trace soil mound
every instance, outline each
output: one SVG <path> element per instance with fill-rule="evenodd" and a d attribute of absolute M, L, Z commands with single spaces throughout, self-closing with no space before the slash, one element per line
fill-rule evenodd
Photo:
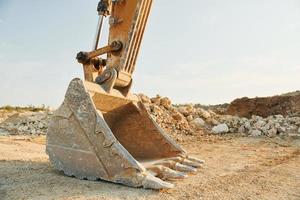
<path fill-rule="evenodd" d="M 289 93 L 281 95 L 269 97 L 265 97 L 249 98 L 246 97 L 234 100 L 228 107 L 227 114 L 236 116 L 243 117 L 251 118 L 251 116 L 255 115 L 263 117 L 267 117 L 272 115 L 295 116 L 300 116 L 300 91 Z"/>

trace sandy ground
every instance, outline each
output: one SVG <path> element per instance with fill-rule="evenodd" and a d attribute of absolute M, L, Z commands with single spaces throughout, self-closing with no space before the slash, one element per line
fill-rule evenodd
<path fill-rule="evenodd" d="M 29 138 L 25 136 L 12 137 L 4 136 L 0 138 L 0 199 L 74 199 L 78 200 L 83 199 L 129 199 L 157 199 L 161 200 L 176 199 L 272 199 L 300 199 L 300 144 L 299 140 L 289 141 L 285 141 L 278 139 L 254 138 L 244 138 L 228 137 L 211 141 L 207 140 L 206 141 L 200 140 L 182 144 L 187 150 L 196 156 L 206 160 L 206 164 L 196 175 L 192 175 L 188 178 L 182 181 L 175 182 L 176 188 L 171 190 L 161 191 L 156 191 L 140 189 L 136 189 L 100 181 L 84 181 L 65 176 L 52 168 L 45 153 L 45 137 Z"/>

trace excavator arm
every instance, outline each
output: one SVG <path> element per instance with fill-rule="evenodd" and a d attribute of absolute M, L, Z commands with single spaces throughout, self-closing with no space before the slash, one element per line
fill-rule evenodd
<path fill-rule="evenodd" d="M 137 58 L 143 36 L 150 11 L 152 3 L 152 0 L 118 0 L 114 1 L 110 0 L 103 0 L 98 3 L 99 24 L 97 28 L 94 50 L 90 52 L 80 52 L 77 56 L 77 60 L 84 65 L 84 69 L 85 79 L 88 81 L 95 82 L 99 84 L 105 84 L 114 85 L 110 88 L 128 88 L 122 90 L 128 92 L 132 82 L 132 74 L 134 71 Z M 108 45 L 98 49 L 99 37 L 100 37 L 103 24 L 104 17 L 109 17 L 109 32 Z M 102 55 L 107 54 L 107 60 L 99 62 L 98 56 Z M 116 78 L 112 76 L 109 80 L 107 77 L 112 74 L 116 74 Z M 107 68 L 103 71 L 104 66 Z"/>
<path fill-rule="evenodd" d="M 166 180 L 185 178 L 189 173 L 194 173 L 197 167 L 200 167 L 203 161 L 190 156 L 166 134 L 152 118 L 138 96 L 129 92 L 132 84 L 132 77 L 146 24 L 150 11 L 152 0 L 101 0 L 98 6 L 99 21 L 93 50 L 88 52 L 81 52 L 77 53 L 77 60 L 83 65 L 85 81 L 78 78 L 73 79 L 69 85 L 64 101 L 51 118 L 48 130 L 46 151 L 53 166 L 58 170 L 62 171 L 69 176 L 74 176 L 81 179 L 97 180 L 99 179 L 135 187 L 141 187 L 155 189 L 172 188 L 173 184 Z M 108 45 L 98 48 L 103 22 L 106 16 L 109 20 L 109 32 Z M 106 59 L 100 56 L 107 54 Z"/>

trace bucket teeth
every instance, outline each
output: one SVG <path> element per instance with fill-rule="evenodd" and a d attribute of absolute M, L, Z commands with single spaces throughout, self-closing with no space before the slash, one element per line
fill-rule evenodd
<path fill-rule="evenodd" d="M 184 172 L 192 173 L 196 173 L 197 171 L 197 169 L 193 167 L 185 165 L 180 163 L 176 163 L 175 168 L 176 170 Z"/>
<path fill-rule="evenodd" d="M 193 173 L 197 172 L 197 168 L 201 167 L 203 165 L 198 162 L 191 161 L 189 158 L 177 157 L 173 157 L 175 158 L 171 158 L 160 161 L 156 164 L 162 165 L 166 167 L 170 168 L 174 170 L 189 173 Z"/>
<path fill-rule="evenodd" d="M 148 171 L 152 172 L 152 174 L 156 174 L 154 175 L 164 180 L 173 179 L 182 179 L 187 177 L 187 175 L 186 174 L 182 172 L 176 171 L 167 167 L 160 165 L 156 166 L 150 168 L 147 168 Z"/>
<path fill-rule="evenodd" d="M 143 187 L 143 188 L 148 189 L 154 189 L 158 190 L 163 189 L 169 189 L 174 188 L 174 185 L 171 183 L 164 181 L 159 178 L 155 177 L 152 175 L 147 175 L 143 181 L 142 183 Z"/>
<path fill-rule="evenodd" d="M 205 162 L 205 161 L 194 157 L 188 156 L 187 157 L 190 161 L 195 162 L 200 164 L 204 164 Z"/>
<path fill-rule="evenodd" d="M 188 159 L 184 159 L 182 162 L 182 164 L 193 167 L 198 168 L 199 168 L 203 165 L 197 162 L 194 162 Z"/>
<path fill-rule="evenodd" d="M 171 159 L 166 159 L 166 161 L 171 161 L 176 162 L 189 166 L 193 167 L 198 168 L 202 166 L 202 162 L 199 162 L 200 160 L 196 162 L 195 162 L 196 160 L 195 159 L 191 159 L 187 157 L 183 157 L 177 156 L 179 157 L 169 158 Z"/>
<path fill-rule="evenodd" d="M 47 142 L 46 151 L 49 156 L 49 160 L 56 169 L 62 171 L 69 176 L 74 176 L 81 179 L 96 180 L 100 179 L 133 187 L 140 187 L 154 189 L 165 189 L 174 188 L 173 184 L 163 180 L 181 179 L 187 177 L 187 173 L 194 173 L 197 171 L 196 167 L 200 167 L 204 162 L 201 160 L 187 156 L 184 150 L 168 137 L 150 116 L 146 109 L 137 98 L 125 97 L 115 91 L 113 95 L 105 92 L 99 85 L 82 81 L 79 79 L 73 79 L 70 84 L 63 103 L 54 114 L 50 121 L 47 136 Z"/>

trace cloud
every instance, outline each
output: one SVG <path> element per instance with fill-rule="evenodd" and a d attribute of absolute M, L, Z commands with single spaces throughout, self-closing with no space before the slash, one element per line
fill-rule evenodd
<path fill-rule="evenodd" d="M 4 23 L 4 19 L 1 19 L 0 17 L 0 24 L 3 24 Z"/>

